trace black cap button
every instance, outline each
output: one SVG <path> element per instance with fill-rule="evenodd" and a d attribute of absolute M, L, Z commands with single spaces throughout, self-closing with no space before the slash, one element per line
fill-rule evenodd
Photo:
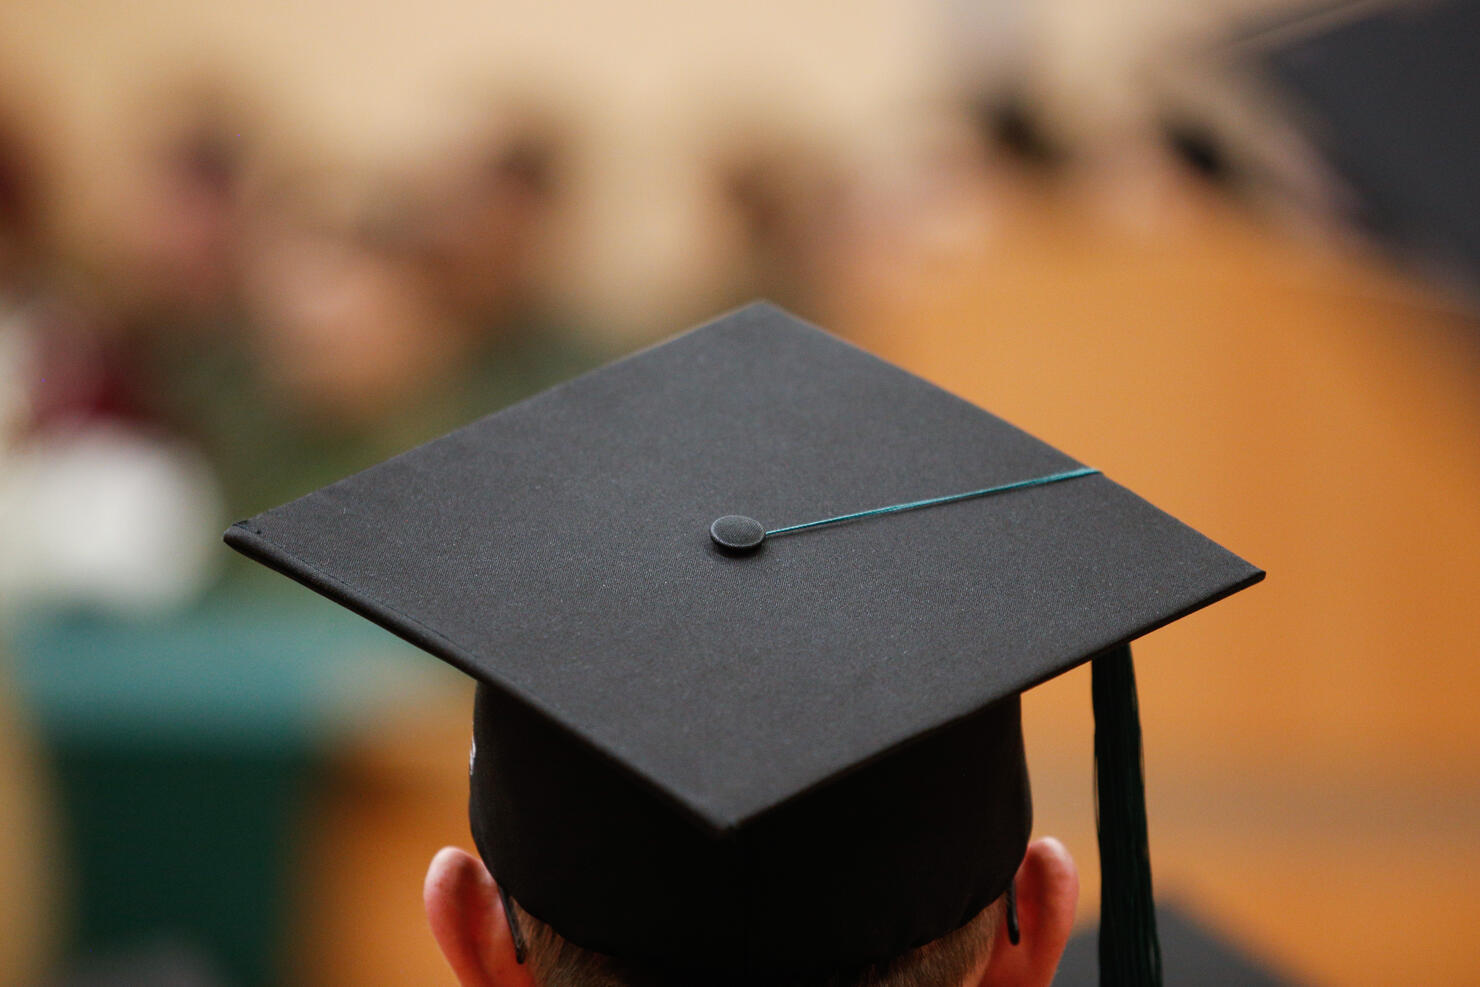
<path fill-rule="evenodd" d="M 750 553 L 760 546 L 765 537 L 765 528 L 760 522 L 748 517 L 736 515 L 726 515 L 715 520 L 710 527 L 710 534 L 713 541 L 721 550 L 734 554 Z"/>

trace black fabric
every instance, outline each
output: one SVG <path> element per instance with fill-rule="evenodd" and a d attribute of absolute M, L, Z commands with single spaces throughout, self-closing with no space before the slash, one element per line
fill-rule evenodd
<path fill-rule="evenodd" d="M 1092 666 L 1092 696 L 1095 724 L 1096 813 L 1101 870 L 1101 921 L 1099 943 L 1100 968 L 1107 983 L 1158 986 L 1162 984 L 1162 965 L 1152 887 L 1144 787 L 1144 772 L 1138 704 L 1133 661 L 1128 645 L 1094 659 Z"/>
<path fill-rule="evenodd" d="M 893 954 L 948 932 L 1001 892 L 1027 837 L 1011 778 L 1021 754 L 990 768 L 973 725 L 1025 689 L 1258 580 L 1263 573 L 1101 475 L 769 539 L 748 555 L 725 554 L 709 534 L 716 517 L 744 514 L 767 528 L 1063 472 L 1080 464 L 1005 422 L 766 304 L 752 306 L 556 388 L 355 476 L 232 527 L 226 541 L 468 672 L 485 685 L 479 702 L 501 710 L 492 780 L 474 780 L 473 815 L 487 859 L 523 905 L 577 941 L 622 954 L 739 957 L 756 966 Z M 955 795 L 949 779 L 991 781 L 993 794 Z"/>
<path fill-rule="evenodd" d="M 755 818 L 720 838 L 610 767 L 610 762 L 560 728 L 493 687 L 479 686 L 475 707 L 470 816 L 475 843 L 496 878 L 522 906 L 580 946 L 685 972 L 705 982 L 761 982 L 892 957 L 964 924 L 1004 892 L 1026 849 L 1031 827 L 1031 805 L 1017 696 L 1008 698 Z"/>

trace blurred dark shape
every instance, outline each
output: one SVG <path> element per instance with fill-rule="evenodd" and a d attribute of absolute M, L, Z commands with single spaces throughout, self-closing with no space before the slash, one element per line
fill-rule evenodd
<path fill-rule="evenodd" d="M 31 312 L 30 326 L 35 336 L 35 379 L 30 382 L 31 431 L 44 432 L 53 427 L 69 427 L 79 423 L 102 420 L 146 423 L 151 422 L 150 399 L 136 351 L 126 339 L 102 326 L 90 313 L 79 307 L 53 300 Z"/>
<path fill-rule="evenodd" d="M 1480 4 L 1469 0 L 1399 5 L 1350 4 L 1266 31 L 1254 43 L 1259 62 L 1290 97 L 1319 149 L 1358 196 L 1357 221 L 1404 251 L 1415 251 L 1460 276 L 1474 289 L 1480 288 L 1480 195 L 1475 191 L 1480 157 Z"/>
<path fill-rule="evenodd" d="M 81 962 L 51 983 L 49 987 L 226 987 L 227 982 L 218 976 L 207 956 L 187 944 L 166 941 L 148 946 L 97 957 Z"/>
<path fill-rule="evenodd" d="M 1034 168 L 1050 171 L 1066 163 L 1070 156 L 1068 148 L 1050 132 L 1044 115 L 1026 94 L 1018 90 L 1008 90 L 994 94 L 981 96 L 971 104 L 971 115 L 988 148 L 1003 152 L 1008 159 Z"/>
<path fill-rule="evenodd" d="M 843 169 L 830 153 L 804 142 L 769 136 L 737 139 L 714 155 L 711 173 L 721 211 L 735 223 L 743 253 L 742 264 L 736 274 L 736 302 L 760 296 L 804 310 L 849 221 L 852 190 Z"/>
<path fill-rule="evenodd" d="M 557 150 L 553 142 L 547 137 L 531 133 L 517 136 L 505 147 L 493 155 L 487 166 L 491 176 L 498 180 L 508 180 L 538 198 L 551 199 L 558 190 L 559 166 Z"/>
<path fill-rule="evenodd" d="M 0 122 L 0 227 L 12 235 L 28 232 L 32 229 L 36 216 L 34 163 L 8 121 Z"/>
<path fill-rule="evenodd" d="M 149 323 L 153 331 L 206 331 L 234 301 L 243 223 L 243 198 L 247 182 L 252 138 L 248 115 L 218 87 L 187 87 L 183 96 L 173 96 L 160 119 L 142 121 L 144 140 L 137 203 L 125 239 L 127 283 L 119 289 L 131 323 Z"/>
<path fill-rule="evenodd" d="M 566 201 L 569 151 L 563 128 L 541 113 L 516 111 L 504 115 L 504 122 L 466 143 L 466 149 L 448 156 L 425 180 L 427 205 L 418 231 L 427 252 L 428 270 L 455 317 L 474 324 L 480 333 L 505 333 L 539 317 L 534 313 L 544 305 L 545 266 L 552 262 L 553 231 L 559 227 Z"/>
<path fill-rule="evenodd" d="M 0 293 L 19 290 L 26 269 L 34 260 L 41 208 L 41 181 L 38 162 L 19 120 L 0 110 Z"/>
<path fill-rule="evenodd" d="M 1175 158 L 1182 163 L 1195 175 L 1215 185 L 1229 184 L 1237 178 L 1237 173 L 1230 151 L 1214 127 L 1191 117 L 1171 116 L 1163 120 L 1161 126 L 1166 142 Z"/>
<path fill-rule="evenodd" d="M 241 172 L 239 140 L 231 140 L 216 127 L 205 127 L 186 134 L 176 150 L 176 163 L 179 171 L 189 184 L 201 190 L 217 201 L 230 199 L 234 192 Z"/>
<path fill-rule="evenodd" d="M 1169 987 L 1290 987 L 1294 982 L 1277 973 L 1266 964 L 1177 906 L 1163 903 L 1157 905 L 1157 921 L 1162 951 L 1164 982 Z M 1093 927 L 1076 933 L 1069 941 L 1054 981 L 1055 987 L 1091 987 L 1099 982 L 1097 951 L 1098 930 Z"/>

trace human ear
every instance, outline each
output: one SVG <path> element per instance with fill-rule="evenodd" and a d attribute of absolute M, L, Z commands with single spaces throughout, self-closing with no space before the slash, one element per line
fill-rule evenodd
<path fill-rule="evenodd" d="M 1050 987 L 1073 925 L 1079 889 L 1077 868 L 1066 848 L 1054 838 L 1041 838 L 1030 845 L 1015 878 L 1020 940 L 1016 946 L 1009 941 L 1004 910 L 1003 924 L 997 931 L 990 959 L 977 987 Z"/>
<path fill-rule="evenodd" d="M 436 854 L 429 867 L 423 890 L 425 910 L 434 937 L 462 987 L 534 987 L 529 968 L 516 960 L 513 942 L 496 884 L 480 859 L 458 848 L 446 847 Z"/>

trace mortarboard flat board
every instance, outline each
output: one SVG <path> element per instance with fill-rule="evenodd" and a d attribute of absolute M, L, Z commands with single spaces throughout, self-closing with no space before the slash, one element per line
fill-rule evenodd
<path fill-rule="evenodd" d="M 470 808 L 475 840 L 498 882 L 524 907 L 580 946 L 721 979 L 769 978 L 889 958 L 954 930 L 1006 891 L 1027 844 L 1031 813 L 1018 713 L 1020 692 L 1093 658 L 1128 657 L 1128 641 L 1261 579 L 1263 573 L 1105 477 L 998 418 L 771 306 L 758 303 L 560 386 L 228 530 L 228 543 L 393 631 L 479 680 Z M 1136 804 L 1140 785 L 1133 683 L 1121 683 L 1130 726 Z M 968 492 L 991 494 L 886 514 L 875 509 Z M 715 523 L 728 515 L 758 520 L 759 544 L 745 543 L 747 522 Z M 780 529 L 861 512 L 870 516 L 782 533 Z"/>

